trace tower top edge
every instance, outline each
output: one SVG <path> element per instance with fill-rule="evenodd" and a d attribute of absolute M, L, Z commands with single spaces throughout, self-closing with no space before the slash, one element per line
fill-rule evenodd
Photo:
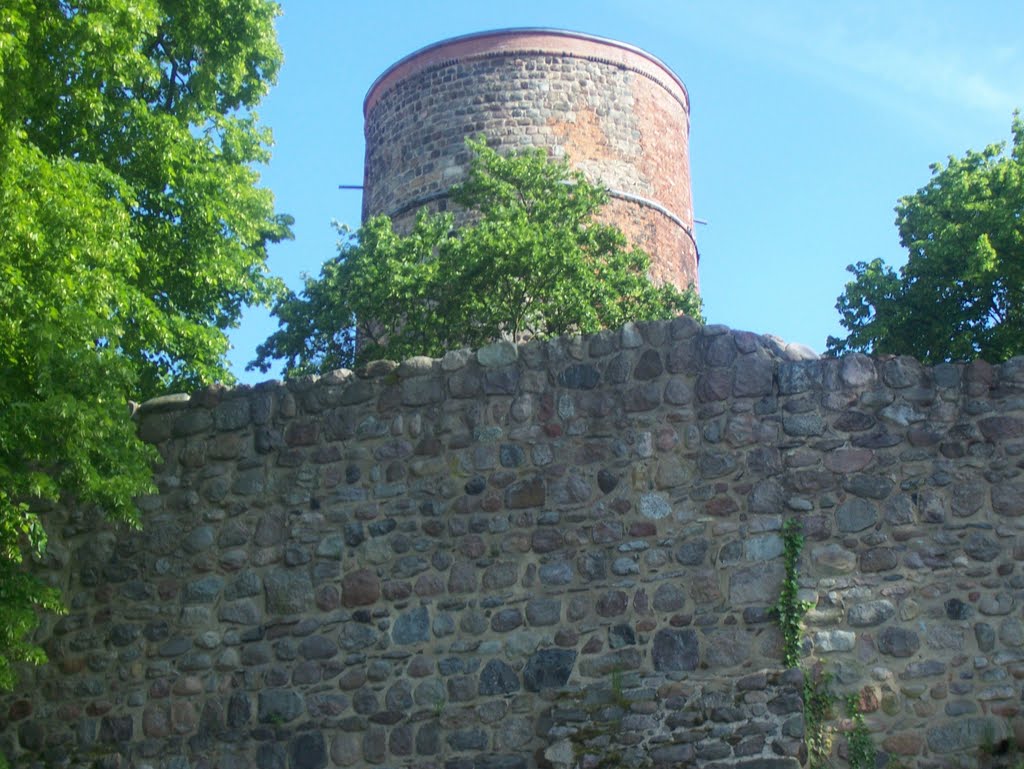
<path fill-rule="evenodd" d="M 590 48 L 595 52 L 603 48 L 610 53 L 617 53 L 620 61 L 610 60 L 611 64 L 624 64 L 628 57 L 640 57 L 668 76 L 670 82 L 681 90 L 683 103 L 689 113 L 689 94 L 681 78 L 659 58 L 637 46 L 610 38 L 563 29 L 536 27 L 513 27 L 470 33 L 449 38 L 429 44 L 403 57 L 391 65 L 374 80 L 367 92 L 363 102 L 364 118 L 383 91 L 390 85 L 413 75 L 437 63 L 466 56 L 482 56 L 490 54 L 507 54 L 519 52 L 582 55 L 583 51 L 556 47 L 558 43 Z"/>

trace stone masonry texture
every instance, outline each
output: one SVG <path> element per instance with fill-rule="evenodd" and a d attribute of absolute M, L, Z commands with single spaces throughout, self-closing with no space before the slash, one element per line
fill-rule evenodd
<path fill-rule="evenodd" d="M 652 256 L 651 276 L 656 283 L 670 282 L 682 289 L 698 283 L 689 164 L 689 97 L 680 80 L 653 56 L 618 42 L 571 33 L 541 30 L 507 30 L 457 38 L 431 46 L 395 64 L 372 86 L 364 104 L 366 145 L 363 218 L 382 213 L 392 217 L 398 230 L 411 225 L 419 208 L 447 209 L 447 190 L 463 178 L 469 162 L 465 139 L 484 135 L 491 146 L 503 152 L 538 146 L 557 156 L 567 156 L 574 167 L 611 189 L 612 199 L 605 216 Z"/>
<path fill-rule="evenodd" d="M 975 766 L 981 749 L 1019 729 L 1024 673 L 1024 534 L 1024 360 L 923 367 L 907 357 L 820 359 L 767 337 L 677 319 L 574 338 L 458 351 L 289 382 L 208 390 L 150 401 L 139 410 L 138 432 L 159 450 L 158 493 L 140 500 L 145 527 L 137 532 L 106 526 L 99 512 L 74 506 L 50 515 L 51 547 L 41 573 L 68 596 L 68 614 L 44 618 L 39 637 L 50 658 L 45 666 L 24 669 L 18 689 L 0 697 L 0 749 L 15 766 L 302 769 L 379 766 L 430 769 L 561 769 L 609 766 L 795 769 L 805 761 L 800 672 L 781 669 L 781 636 L 770 614 L 783 574 L 781 528 L 792 517 L 804 525 L 801 594 L 810 601 L 804 656 L 834 674 L 836 690 L 858 696 L 880 757 L 911 767 Z"/>

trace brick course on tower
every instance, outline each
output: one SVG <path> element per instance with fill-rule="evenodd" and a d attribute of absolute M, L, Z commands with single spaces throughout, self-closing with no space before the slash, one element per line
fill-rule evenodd
<path fill-rule="evenodd" d="M 681 80 L 661 61 L 640 49 L 612 40 L 560 30 L 516 29 L 478 33 L 446 40 L 421 49 L 391 66 L 372 84 L 364 103 L 366 145 L 363 218 L 387 213 L 399 229 L 407 228 L 423 205 L 435 210 L 447 209 L 450 186 L 463 179 L 470 159 L 464 139 L 482 134 L 501 152 L 541 146 L 556 156 L 567 155 L 573 166 L 609 189 L 611 200 L 604 216 L 652 256 L 651 277 L 655 283 L 671 283 L 680 288 L 698 284 L 698 254 L 694 237 L 688 149 L 689 96 Z"/>

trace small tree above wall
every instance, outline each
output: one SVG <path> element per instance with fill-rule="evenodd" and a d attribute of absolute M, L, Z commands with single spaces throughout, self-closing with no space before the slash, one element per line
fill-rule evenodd
<path fill-rule="evenodd" d="M 421 213 L 409 235 L 396 235 L 387 216 L 373 217 L 354 234 L 343 227 L 339 256 L 325 263 L 318 278 L 308 278 L 301 295 L 290 294 L 274 308 L 282 328 L 261 345 L 251 366 L 268 372 L 275 359 L 283 359 L 286 376 L 352 366 L 379 358 L 398 360 L 415 355 L 441 356 L 448 348 L 481 347 L 498 338 L 546 338 L 568 333 L 586 333 L 636 320 L 667 318 L 683 313 L 700 318 L 700 299 L 692 288 L 683 292 L 670 285 L 654 286 L 647 277 L 650 261 L 646 252 L 629 247 L 620 229 L 595 220 L 609 196 L 564 161 L 550 161 L 541 149 L 503 157 L 480 141 L 467 142 L 474 155 L 467 181 L 454 189 L 452 198 L 470 212 L 470 223 L 456 230 L 453 215 Z"/>

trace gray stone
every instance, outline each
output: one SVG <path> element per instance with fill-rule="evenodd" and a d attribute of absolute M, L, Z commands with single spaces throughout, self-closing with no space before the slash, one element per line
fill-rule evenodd
<path fill-rule="evenodd" d="M 750 493 L 748 500 L 748 508 L 752 513 L 771 514 L 777 514 L 782 512 L 787 496 L 781 484 L 773 479 L 766 479 L 756 483 Z"/>
<path fill-rule="evenodd" d="M 676 629 L 662 628 L 655 633 L 652 648 L 652 658 L 655 670 L 660 672 L 687 671 L 697 670 L 699 662 L 699 643 L 696 631 L 688 629 Z"/>
<path fill-rule="evenodd" d="M 500 340 L 481 348 L 477 352 L 477 359 L 481 366 L 491 368 L 506 366 L 515 362 L 518 358 L 518 349 L 516 345 L 507 340 Z"/>
<path fill-rule="evenodd" d="M 259 693 L 258 708 L 258 719 L 260 723 L 268 724 L 285 723 L 292 721 L 304 712 L 303 699 L 294 691 L 290 689 L 265 689 Z"/>
<path fill-rule="evenodd" d="M 598 485 L 602 492 L 607 494 L 614 490 L 618 484 L 619 481 L 618 477 L 606 469 L 602 469 L 598 472 L 597 479 Z"/>
<path fill-rule="evenodd" d="M 973 607 L 957 598 L 952 598 L 944 601 L 944 607 L 947 618 L 954 621 L 970 619 L 974 613 Z"/>
<path fill-rule="evenodd" d="M 483 729 L 476 727 L 470 727 L 450 732 L 446 740 L 451 749 L 456 751 L 483 750 L 487 747 L 487 734 Z"/>
<path fill-rule="evenodd" d="M 737 467 L 737 460 L 733 453 L 717 451 L 702 452 L 698 457 L 697 465 L 702 477 L 709 479 L 722 477 L 735 471 Z"/>
<path fill-rule="evenodd" d="M 209 526 L 201 526 L 192 530 L 186 538 L 183 544 L 186 550 L 192 553 L 196 553 L 204 551 L 213 545 L 215 540 L 215 535 L 213 527 Z"/>
<path fill-rule="evenodd" d="M 702 537 L 691 540 L 684 541 L 675 552 L 675 558 L 680 564 L 687 565 L 698 565 L 703 564 L 710 546 L 710 541 Z"/>
<path fill-rule="evenodd" d="M 778 378 L 779 393 L 783 395 L 792 395 L 820 388 L 822 375 L 821 363 L 816 360 L 811 361 L 783 362 L 779 366 Z"/>
<path fill-rule="evenodd" d="M 636 644 L 636 635 L 634 629 L 629 624 L 620 624 L 612 626 L 608 630 L 608 640 L 610 649 L 618 649 L 627 646 L 632 646 Z"/>
<path fill-rule="evenodd" d="M 929 749 L 940 754 L 945 754 L 977 748 L 988 742 L 995 742 L 995 732 L 996 724 L 992 719 L 980 718 L 960 718 L 947 721 L 928 729 L 926 733 L 926 738 Z"/>
<path fill-rule="evenodd" d="M 525 454 L 522 448 L 513 444 L 502 444 L 499 450 L 499 458 L 500 464 L 504 467 L 513 468 L 521 466 L 525 461 Z"/>
<path fill-rule="evenodd" d="M 681 743 L 653 748 L 648 755 L 656 767 L 669 766 L 689 765 L 693 761 L 695 754 L 695 750 L 693 744 Z"/>
<path fill-rule="evenodd" d="M 699 402 L 706 403 L 712 403 L 728 399 L 732 391 L 732 375 L 730 369 L 720 368 L 714 368 L 703 371 L 696 379 L 695 393 Z"/>
<path fill-rule="evenodd" d="M 532 626 L 545 626 L 554 625 L 558 623 L 561 617 L 561 601 L 556 599 L 537 598 L 529 601 L 526 606 L 526 616 L 528 623 Z"/>
<path fill-rule="evenodd" d="M 391 576 L 396 579 L 408 579 L 429 569 L 429 564 L 427 560 L 417 555 L 409 555 L 399 558 L 392 566 Z"/>
<path fill-rule="evenodd" d="M 324 769 L 327 765 L 328 759 L 325 741 L 322 733 L 318 731 L 300 733 L 290 741 L 288 748 L 289 760 L 289 769 Z"/>
<path fill-rule="evenodd" d="M 515 395 L 518 389 L 520 370 L 513 366 L 507 366 L 501 368 L 485 370 L 483 374 L 482 389 L 485 395 Z"/>
<path fill-rule="evenodd" d="M 476 756 L 473 761 L 472 769 L 527 769 L 528 765 L 526 759 L 523 755 L 483 753 Z M 512 735 L 510 748 L 520 748 L 527 743 L 532 735 L 528 730 L 520 735 Z M 505 738 L 511 736 L 505 732 L 501 732 L 496 738 L 500 737 Z"/>
<path fill-rule="evenodd" d="M 994 649 L 996 634 L 992 626 L 986 623 L 976 623 L 974 626 L 975 637 L 980 652 L 989 652 Z"/>
<path fill-rule="evenodd" d="M 517 607 L 505 608 L 500 610 L 494 614 L 491 620 L 491 629 L 497 632 L 507 632 L 515 629 L 521 626 L 523 622 L 523 618 L 521 610 Z"/>
<path fill-rule="evenodd" d="M 520 682 L 517 674 L 509 665 L 497 659 L 492 659 L 486 664 L 481 672 L 478 691 L 481 696 L 513 693 L 520 690 Z"/>
<path fill-rule="evenodd" d="M 1001 483 L 992 486 L 991 493 L 992 508 L 997 514 L 1009 517 L 1018 517 L 1024 514 L 1024 481 L 1017 481 L 1013 482 Z"/>
<path fill-rule="evenodd" d="M 752 561 L 769 560 L 781 556 L 783 552 L 783 538 L 776 534 L 758 536 L 748 537 L 743 543 L 745 559 Z"/>
<path fill-rule="evenodd" d="M 260 744 L 256 752 L 256 763 L 257 769 L 286 769 L 286 750 L 283 744 L 265 742 Z"/>
<path fill-rule="evenodd" d="M 628 602 L 628 598 L 624 591 L 618 590 L 609 590 L 600 594 L 595 605 L 595 609 L 598 615 L 604 617 L 615 617 L 620 615 L 625 612 Z M 573 608 L 570 603 L 570 610 Z"/>
<path fill-rule="evenodd" d="M 995 442 L 1024 436 L 1024 419 L 1006 415 L 995 416 L 978 420 L 978 426 L 985 438 L 989 441 Z"/>
<path fill-rule="evenodd" d="M 878 635 L 876 641 L 878 649 L 881 653 L 897 657 L 908 657 L 917 652 L 920 647 L 920 638 L 914 631 L 899 627 L 890 626 L 883 629 Z"/>
<path fill-rule="evenodd" d="M 640 495 L 639 506 L 639 512 L 647 518 L 657 520 L 662 519 L 670 515 L 672 511 L 671 503 L 662 495 L 654 493 L 646 493 Z"/>
<path fill-rule="evenodd" d="M 842 383 L 851 388 L 865 388 L 877 382 L 877 374 L 874 359 L 860 353 L 855 353 L 843 357 L 840 361 L 840 368 L 839 373 Z"/>
<path fill-rule="evenodd" d="M 371 724 L 364 735 L 363 740 L 363 756 L 366 761 L 372 764 L 379 764 L 385 761 L 387 754 L 387 730 L 382 726 Z"/>
<path fill-rule="evenodd" d="M 213 603 L 225 584 L 223 578 L 213 575 L 209 575 L 189 583 L 185 588 L 182 594 L 182 602 L 186 604 L 196 604 Z"/>
<path fill-rule="evenodd" d="M 611 566 L 612 573 L 618 576 L 627 576 L 641 573 L 639 565 L 632 557 L 625 556 L 614 559 Z"/>
<path fill-rule="evenodd" d="M 439 724 L 432 721 L 428 721 L 419 726 L 416 733 L 415 742 L 415 746 L 416 754 L 422 756 L 429 756 L 437 754 L 440 749 L 441 741 L 441 730 Z"/>
<path fill-rule="evenodd" d="M 251 717 L 251 700 L 246 692 L 235 691 L 230 698 L 228 704 L 226 719 L 227 726 L 232 729 L 237 729 L 246 725 L 249 721 Z"/>
<path fill-rule="evenodd" d="M 708 668 L 715 670 L 728 667 L 733 667 L 750 662 L 753 634 L 744 629 L 724 628 L 711 631 L 705 634 L 705 663 Z"/>
<path fill-rule="evenodd" d="M 938 660 L 925 660 L 925 661 L 909 663 L 903 673 L 900 674 L 900 678 L 907 680 L 945 675 L 946 669 L 946 664 Z"/>
<path fill-rule="evenodd" d="M 402 404 L 408 406 L 421 406 L 442 401 L 445 393 L 442 380 L 436 376 L 420 376 L 413 378 L 403 379 L 401 383 L 401 396 Z"/>
<path fill-rule="evenodd" d="M 877 508 L 872 503 L 860 498 L 855 498 L 845 501 L 836 511 L 836 520 L 839 531 L 847 533 L 855 533 L 866 529 L 874 525 L 878 518 Z"/>
<path fill-rule="evenodd" d="M 653 606 L 655 611 L 667 613 L 678 611 L 685 605 L 685 594 L 677 587 L 671 583 L 665 582 L 660 585 L 655 591 L 653 601 Z"/>
<path fill-rule="evenodd" d="M 729 765 L 730 769 L 802 769 L 803 764 L 796 758 L 757 758 L 736 762 Z"/>
<path fill-rule="evenodd" d="M 887 571 L 897 567 L 898 561 L 895 550 L 891 548 L 877 547 L 879 548 L 871 548 L 863 552 L 860 557 L 860 568 L 862 572 L 868 573 Z"/>
<path fill-rule="evenodd" d="M 987 562 L 991 561 L 999 556 L 1001 549 L 999 543 L 993 539 L 979 532 L 973 532 L 967 539 L 964 544 L 964 551 L 970 557 L 976 560 Z"/>
<path fill-rule="evenodd" d="M 856 634 L 852 632 L 839 630 L 817 631 L 813 637 L 814 648 L 818 651 L 824 653 L 846 651 L 851 651 L 854 647 L 856 640 Z"/>
<path fill-rule="evenodd" d="M 885 499 L 891 492 L 894 486 L 892 480 L 883 476 L 867 474 L 855 474 L 845 477 L 843 483 L 843 488 L 855 496 L 878 500 Z"/>
<path fill-rule="evenodd" d="M 362 747 L 358 735 L 344 732 L 335 734 L 331 742 L 331 760 L 339 766 L 351 766 L 358 762 L 362 757 Z"/>
<path fill-rule="evenodd" d="M 371 605 L 379 599 L 381 591 L 380 582 L 375 572 L 369 569 L 359 569 L 345 575 L 342 580 L 342 604 L 347 607 L 354 607 Z"/>
<path fill-rule="evenodd" d="M 250 625 L 258 624 L 262 616 L 262 612 L 253 600 L 243 600 L 227 604 L 222 604 L 218 610 L 217 616 L 220 621 L 233 624 Z"/>
<path fill-rule="evenodd" d="M 605 578 L 607 574 L 607 556 L 603 550 L 588 550 L 579 556 L 577 560 L 577 567 L 582 577 L 588 581 L 597 581 Z"/>
<path fill-rule="evenodd" d="M 505 503 L 508 508 L 515 509 L 521 509 L 541 506 L 545 503 L 546 491 L 544 480 L 539 476 L 531 479 L 513 482 L 505 491 Z"/>
<path fill-rule="evenodd" d="M 599 382 L 601 377 L 599 372 L 594 366 L 587 364 L 574 364 L 561 372 L 558 377 L 558 381 L 561 386 L 572 389 L 578 389 L 589 390 L 594 388 Z"/>
<path fill-rule="evenodd" d="M 674 377 L 667 382 L 664 392 L 664 399 L 666 403 L 673 405 L 679 405 L 684 406 L 690 404 L 693 398 L 693 390 L 690 384 L 685 380 L 678 377 Z"/>
<path fill-rule="evenodd" d="M 424 606 L 401 614 L 395 621 L 392 633 L 392 638 L 396 644 L 405 645 L 428 641 L 430 625 L 428 609 Z"/>
<path fill-rule="evenodd" d="M 337 654 L 338 648 L 335 642 L 325 636 L 319 635 L 312 635 L 302 639 L 299 644 L 298 649 L 299 654 L 305 658 L 314 660 L 325 659 L 329 659 Z"/>
<path fill-rule="evenodd" d="M 771 604 L 776 598 L 784 576 L 784 565 L 778 561 L 763 561 L 752 565 L 734 569 L 729 577 L 729 600 L 736 605 L 756 603 L 765 605 Z"/>
<path fill-rule="evenodd" d="M 811 561 L 824 575 L 836 575 L 850 573 L 857 567 L 857 555 L 836 543 L 830 543 L 825 545 L 816 546 L 811 549 Z"/>
<path fill-rule="evenodd" d="M 252 597 L 260 594 L 262 590 L 262 583 L 258 575 L 252 571 L 245 571 L 238 574 L 238 576 L 226 586 L 223 596 L 224 600 L 231 601 L 245 597 Z"/>
<path fill-rule="evenodd" d="M 264 585 L 266 596 L 266 605 L 268 613 L 275 615 L 285 615 L 300 614 L 312 608 L 314 601 L 314 593 L 312 583 L 307 572 L 301 571 L 277 569 L 266 574 L 264 578 Z"/>
<path fill-rule="evenodd" d="M 531 655 L 523 671 L 523 683 L 526 690 L 532 692 L 537 692 L 547 689 L 555 689 L 565 686 L 571 675 L 576 656 L 576 650 L 548 648 L 539 650 Z"/>
<path fill-rule="evenodd" d="M 926 415 L 910 404 L 902 403 L 894 403 L 883 408 L 879 411 L 879 415 L 883 418 L 895 424 L 905 427 L 923 421 L 927 418 Z"/>
<path fill-rule="evenodd" d="M 807 413 L 809 414 L 798 414 L 788 415 L 783 417 L 783 431 L 788 435 L 796 437 L 807 437 L 821 435 L 825 429 L 825 423 L 823 419 L 816 414 Z"/>
<path fill-rule="evenodd" d="M 363 687 L 356 691 L 352 698 L 352 706 L 356 713 L 363 715 L 372 715 L 376 713 L 380 710 L 380 703 L 377 694 L 371 689 L 367 687 Z"/>
<path fill-rule="evenodd" d="M 896 615 L 896 608 L 890 601 L 882 599 L 863 603 L 850 607 L 847 613 L 847 622 L 854 627 L 869 627 L 879 625 Z"/>
<path fill-rule="evenodd" d="M 656 383 L 650 382 L 626 390 L 622 396 L 623 409 L 628 413 L 645 412 L 656 408 L 661 404 L 662 388 Z"/>
<path fill-rule="evenodd" d="M 654 379 L 663 373 L 664 367 L 660 354 L 656 351 L 651 349 L 646 349 L 642 354 L 634 370 L 634 378 L 641 381 L 646 381 Z"/>
<path fill-rule="evenodd" d="M 992 616 L 999 616 L 1009 614 L 1013 609 L 1015 605 L 1015 600 L 1012 594 L 1005 592 L 1000 592 L 993 595 L 991 594 L 983 595 L 978 604 L 978 609 L 981 614 Z"/>
<path fill-rule="evenodd" d="M 1019 619 L 1006 617 L 1000 623 L 998 637 L 1003 644 L 1010 647 L 1019 647 L 1024 645 L 1024 625 Z"/>
<path fill-rule="evenodd" d="M 555 562 L 542 565 L 539 570 L 539 576 L 542 583 L 546 585 L 566 585 L 572 582 L 573 574 L 572 565 L 566 561 L 557 561 Z"/>
<path fill-rule="evenodd" d="M 733 394 L 737 397 L 757 397 L 771 394 L 773 387 L 773 366 L 771 360 L 750 355 L 739 359 L 734 368 L 734 375 Z"/>
<path fill-rule="evenodd" d="M 396 712 L 394 711 L 409 712 L 413 706 L 414 701 L 412 684 L 407 680 L 399 680 L 389 687 L 385 696 L 385 706 L 388 711 Z"/>

